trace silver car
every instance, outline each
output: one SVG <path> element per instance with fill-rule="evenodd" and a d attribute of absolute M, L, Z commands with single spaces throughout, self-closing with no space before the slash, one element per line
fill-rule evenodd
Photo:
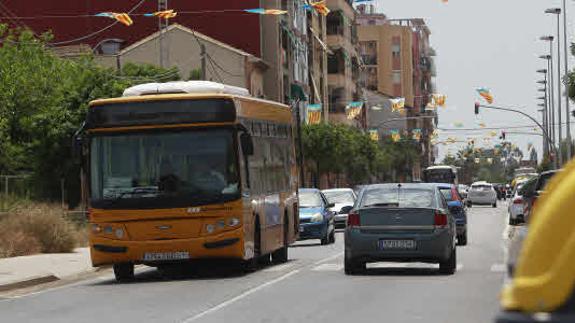
<path fill-rule="evenodd" d="M 495 208 L 497 205 L 497 194 L 492 184 L 485 182 L 477 182 L 472 184 L 468 192 L 467 201 L 467 206 L 471 207 L 474 205 L 490 205 Z"/>
<path fill-rule="evenodd" d="M 380 184 L 369 186 L 363 189 L 353 209 L 349 214 L 345 233 L 345 274 L 358 274 L 366 269 L 366 263 L 383 261 L 398 262 L 416 262 L 439 263 L 441 274 L 453 274 L 456 270 L 456 225 L 454 217 L 450 214 L 447 203 L 435 184 Z"/>
<path fill-rule="evenodd" d="M 336 189 L 328 189 L 322 191 L 329 203 L 333 203 L 334 207 L 329 210 L 332 211 L 336 214 L 334 219 L 336 228 L 344 228 L 346 223 L 349 211 L 350 211 L 355 203 L 356 196 L 353 190 L 348 188 L 338 188 Z"/>

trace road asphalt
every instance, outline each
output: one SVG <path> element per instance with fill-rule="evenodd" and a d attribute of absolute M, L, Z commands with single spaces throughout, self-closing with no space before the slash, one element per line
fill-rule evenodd
<path fill-rule="evenodd" d="M 138 269 L 136 282 L 120 284 L 115 282 L 111 273 L 106 271 L 88 279 L 52 288 L 18 294 L 0 295 L 0 322 L 251 322 L 395 322 L 456 323 L 491 322 L 498 309 L 498 295 L 504 281 L 503 241 L 506 219 L 505 202 L 497 208 L 479 207 L 468 208 L 469 228 L 469 244 L 465 247 L 458 247 L 458 272 L 452 276 L 439 275 L 437 265 L 383 263 L 371 265 L 365 276 L 346 276 L 343 272 L 343 235 L 338 233 L 335 245 L 321 246 L 318 241 L 302 241 L 290 248 L 290 261 L 285 264 L 266 267 L 252 274 L 245 274 L 228 264 L 212 264 L 174 273 L 161 273 L 153 268 Z"/>

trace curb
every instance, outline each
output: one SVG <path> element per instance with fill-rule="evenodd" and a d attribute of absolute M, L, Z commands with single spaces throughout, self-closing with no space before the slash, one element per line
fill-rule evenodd
<path fill-rule="evenodd" d="M 52 282 L 61 280 L 54 275 L 50 274 L 50 275 L 35 277 L 20 281 L 8 284 L 0 285 L 0 292 L 5 292 L 34 286 Z"/>

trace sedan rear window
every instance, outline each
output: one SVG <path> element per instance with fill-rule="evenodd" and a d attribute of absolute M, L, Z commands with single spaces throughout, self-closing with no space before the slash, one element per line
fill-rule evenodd
<path fill-rule="evenodd" d="M 397 188 L 399 189 L 382 188 L 380 189 L 374 189 L 367 191 L 364 193 L 361 205 L 362 207 L 377 206 L 384 206 L 408 208 L 429 208 L 434 206 L 434 196 L 433 191 L 421 189 L 405 189 Z"/>
<path fill-rule="evenodd" d="M 490 185 L 475 185 L 470 188 L 474 191 L 489 191 L 493 189 L 494 188 Z"/>

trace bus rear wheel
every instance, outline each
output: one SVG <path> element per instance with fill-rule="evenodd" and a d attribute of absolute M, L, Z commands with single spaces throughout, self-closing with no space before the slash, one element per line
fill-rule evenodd
<path fill-rule="evenodd" d="M 133 281 L 134 279 L 134 264 L 130 263 L 121 263 L 119 264 L 115 264 L 113 265 L 113 269 L 116 281 L 119 282 L 126 282 Z"/>
<path fill-rule="evenodd" d="M 271 255 L 272 262 L 276 264 L 284 263 L 288 261 L 288 232 L 289 228 L 287 220 L 287 216 L 284 220 L 283 237 L 283 246 L 279 249 L 273 252 Z"/>

